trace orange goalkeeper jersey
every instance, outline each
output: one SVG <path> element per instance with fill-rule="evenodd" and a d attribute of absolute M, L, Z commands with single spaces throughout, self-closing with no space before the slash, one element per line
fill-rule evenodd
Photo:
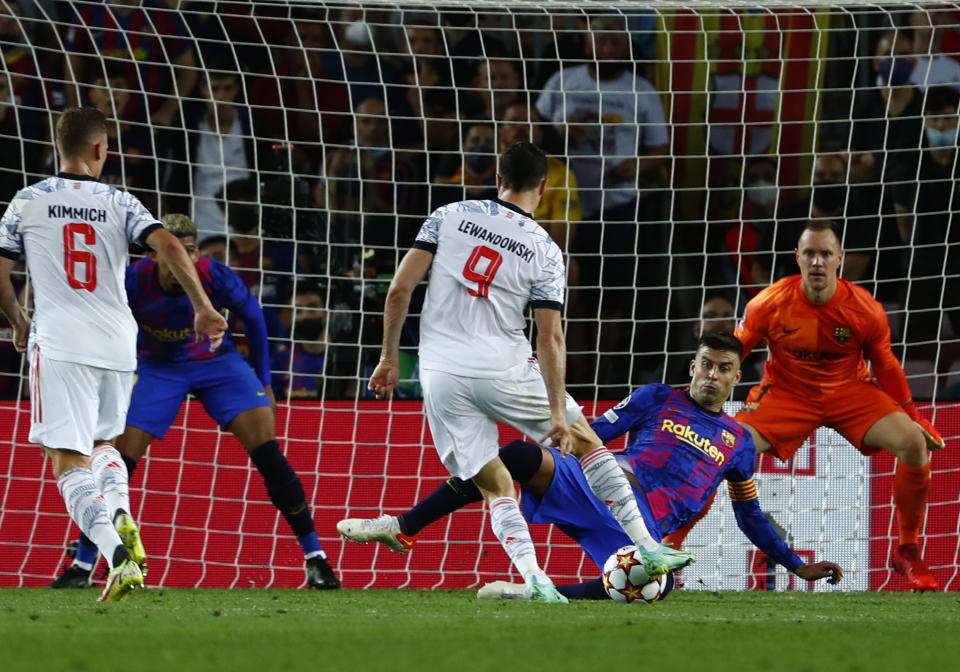
<path fill-rule="evenodd" d="M 763 339 L 767 339 L 770 355 L 765 367 L 762 385 L 782 386 L 798 395 L 820 395 L 838 391 L 856 381 L 870 380 L 871 375 L 864 358 L 870 361 L 873 373 L 884 390 L 899 404 L 911 399 L 905 373 L 891 351 L 889 322 L 882 306 L 866 290 L 839 278 L 837 290 L 832 299 L 820 304 L 809 301 L 803 292 L 799 274 L 783 279 L 766 288 L 747 304 L 746 313 L 735 331 L 744 346 L 746 356 Z"/>

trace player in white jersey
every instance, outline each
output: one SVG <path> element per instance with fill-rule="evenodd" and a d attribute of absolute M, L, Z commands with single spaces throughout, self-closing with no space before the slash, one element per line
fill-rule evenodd
<path fill-rule="evenodd" d="M 624 474 L 613 457 L 586 422 L 578 405 L 565 392 L 565 348 L 561 319 L 565 287 L 564 265 L 560 249 L 531 217 L 544 192 L 547 172 L 546 156 L 535 144 L 521 142 L 507 149 L 500 158 L 497 177 L 498 199 L 458 202 L 439 208 L 423 224 L 413 248 L 405 255 L 390 286 L 386 302 L 382 356 L 368 386 L 381 398 L 389 397 L 398 382 L 398 353 L 400 333 L 414 288 L 431 272 L 421 321 L 420 368 L 427 417 L 439 456 L 452 475 L 475 481 L 490 509 L 491 526 L 536 601 L 567 602 L 539 566 L 527 525 L 520 512 L 511 476 L 498 456 L 498 420 L 528 435 L 551 441 L 563 453 L 577 455 L 593 492 L 605 503 L 633 541 L 643 550 L 650 575 L 657 576 L 690 563 L 694 556 L 661 546 L 648 532 Z M 372 520 L 346 519 L 337 524 L 342 535 L 360 542 L 378 539 L 389 516 Z M 531 346 L 524 334 L 526 306 L 534 308 L 539 363 L 531 357 Z"/>
<path fill-rule="evenodd" d="M 29 350 L 31 405 L 30 441 L 43 446 L 72 520 L 96 543 L 111 569 L 100 601 L 123 599 L 131 589 L 144 584 L 140 566 L 145 558 L 139 532 L 129 513 L 130 508 L 122 459 L 112 443 L 123 432 L 136 362 L 136 324 L 127 305 L 124 282 L 129 242 L 151 248 L 166 261 L 190 297 L 195 311 L 195 330 L 210 338 L 212 349 L 218 345 L 227 326 L 223 317 L 214 310 L 201 285 L 193 264 L 178 241 L 132 195 L 97 181 L 107 156 L 106 118 L 95 108 L 71 108 L 62 113 L 55 130 L 61 173 L 18 191 L 0 221 L 0 309 L 14 327 L 14 345 L 20 353 Z M 9 276 L 16 261 L 24 253 L 34 290 L 35 307 L 32 324 L 20 305 Z"/>

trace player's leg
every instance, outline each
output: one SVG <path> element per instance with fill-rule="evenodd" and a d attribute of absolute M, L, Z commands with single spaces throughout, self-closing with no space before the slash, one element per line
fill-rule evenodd
<path fill-rule="evenodd" d="M 632 489 L 623 471 L 610 451 L 606 448 L 586 421 L 577 403 L 567 394 L 567 412 L 571 433 L 574 439 L 572 453 L 579 461 L 588 484 L 599 500 L 607 505 L 613 515 L 630 538 L 641 550 L 646 558 L 651 576 L 659 576 L 672 569 L 677 569 L 694 561 L 693 555 L 661 545 L 650 533 L 637 506 Z M 528 436 L 541 436 L 549 430 L 549 403 L 544 382 L 536 362 L 531 361 L 518 368 L 509 379 L 484 381 L 490 389 L 482 397 L 482 409 L 495 418 L 512 426 Z"/>
<path fill-rule="evenodd" d="M 341 535 L 351 540 L 363 543 L 378 541 L 401 553 L 411 550 L 415 543 L 417 534 L 425 527 L 459 509 L 472 503 L 483 501 L 482 493 L 472 481 L 451 477 L 407 511 L 395 516 L 387 514 L 371 519 L 349 518 L 338 521 L 337 528 Z M 500 449 L 499 456 L 514 480 L 520 483 L 523 491 L 541 495 L 547 490 L 553 477 L 554 459 L 548 451 L 535 444 L 515 440 Z"/>
<path fill-rule="evenodd" d="M 338 589 L 341 584 L 327 561 L 327 556 L 318 539 L 310 507 L 301 481 L 280 449 L 276 436 L 274 412 L 262 386 L 251 368 L 237 355 L 217 358 L 204 368 L 203 379 L 194 382 L 203 386 L 196 391 L 207 411 L 221 426 L 235 435 L 248 453 L 252 462 L 262 476 L 270 500 L 283 516 L 303 550 L 306 566 L 308 587 L 320 589 Z"/>
<path fill-rule="evenodd" d="M 163 437 L 175 418 L 184 399 L 189 391 L 189 380 L 182 374 L 183 368 L 178 365 L 163 365 L 141 361 L 129 398 L 130 402 L 126 414 L 126 424 L 116 442 L 116 450 L 126 471 L 126 486 L 127 490 L 138 463 L 154 439 Z M 81 533 L 71 567 L 49 587 L 73 587 L 84 580 L 88 583 L 97 559 L 97 547 L 86 535 Z M 128 504 L 125 508 L 130 515 L 112 518 L 122 531 L 132 557 L 143 557 L 137 562 L 145 569 L 146 557 L 137 527 Z M 120 475 L 120 469 L 115 469 L 114 476 Z M 108 458 L 105 462 L 108 466 L 112 460 Z"/>
<path fill-rule="evenodd" d="M 424 393 L 424 407 L 435 446 L 442 463 L 453 476 L 472 480 L 481 492 L 489 507 L 491 528 L 529 588 L 533 599 L 551 602 L 566 602 L 540 567 L 529 531 L 514 495 L 513 480 L 498 456 L 498 428 L 496 423 L 484 410 L 478 399 L 490 393 L 488 381 L 462 378 L 441 372 L 427 369 L 420 372 Z"/>
<path fill-rule="evenodd" d="M 539 565 L 528 526 L 520 510 L 519 504 L 514 497 L 514 486 L 512 478 L 499 457 L 495 457 L 471 479 L 480 491 L 489 508 L 491 528 L 525 582 L 533 600 L 557 603 L 566 603 L 567 599 L 561 595 Z"/>
<path fill-rule="evenodd" d="M 34 348 L 31 357 L 30 379 L 33 396 L 30 441 L 44 446 L 45 453 L 50 459 L 57 485 L 71 518 L 98 546 L 107 560 L 110 570 L 107 587 L 100 599 L 122 600 L 130 589 L 142 585 L 143 581 L 139 567 L 131 561 L 125 547 L 110 521 L 103 495 L 97 487 L 91 468 L 90 458 L 100 418 L 100 392 L 103 377 L 116 372 L 42 358 L 38 348 Z"/>
<path fill-rule="evenodd" d="M 866 385 L 856 394 L 839 402 L 849 407 L 847 423 L 836 427 L 841 434 L 867 454 L 877 449 L 885 450 L 898 458 L 893 483 L 893 496 L 899 531 L 899 545 L 893 556 L 894 567 L 907 578 L 911 588 L 918 591 L 937 590 L 939 584 L 922 559 L 918 542 L 925 518 L 930 487 L 930 466 L 926 440 L 917 425 L 884 393 L 871 385 Z M 859 442 L 856 436 L 863 436 Z"/>

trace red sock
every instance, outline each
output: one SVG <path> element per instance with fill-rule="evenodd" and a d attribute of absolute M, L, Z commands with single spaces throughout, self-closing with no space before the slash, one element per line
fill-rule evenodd
<path fill-rule="evenodd" d="M 916 543 L 925 518 L 930 484 L 930 466 L 929 461 L 924 467 L 914 467 L 898 462 L 893 482 L 893 495 L 899 528 L 899 536 L 900 544 Z"/>
<path fill-rule="evenodd" d="M 662 543 L 671 547 L 679 550 L 688 534 L 693 528 L 709 511 L 712 505 L 716 495 L 716 489 L 693 520 L 664 538 Z"/>

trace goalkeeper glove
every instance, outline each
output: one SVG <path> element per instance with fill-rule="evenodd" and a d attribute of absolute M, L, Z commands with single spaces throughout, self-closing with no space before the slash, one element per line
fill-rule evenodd
<path fill-rule="evenodd" d="M 920 415 L 912 399 L 902 404 L 904 410 L 919 429 L 923 435 L 926 442 L 927 448 L 931 452 L 945 447 L 945 441 L 937 430 L 930 421 Z"/>

